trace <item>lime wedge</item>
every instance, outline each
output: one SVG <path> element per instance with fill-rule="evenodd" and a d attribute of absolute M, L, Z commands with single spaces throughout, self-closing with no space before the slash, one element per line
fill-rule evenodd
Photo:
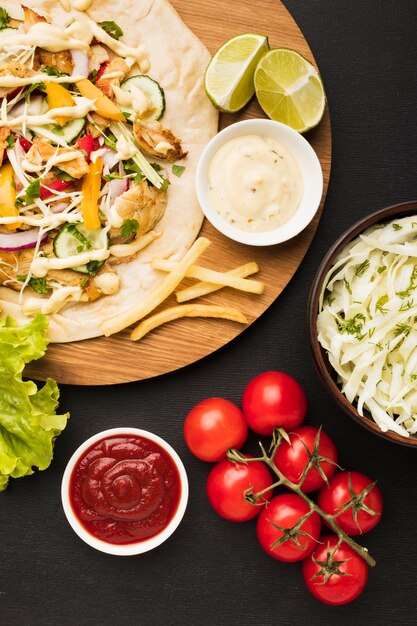
<path fill-rule="evenodd" d="M 259 61 L 269 49 L 268 38 L 262 35 L 247 33 L 235 37 L 226 42 L 215 54 L 207 68 L 205 75 L 205 89 L 208 96 L 215 107 L 224 112 L 235 112 L 244 107 L 254 94 L 255 90 L 253 80 L 255 70 Z"/>
<path fill-rule="evenodd" d="M 260 105 L 267 115 L 272 119 L 283 123 L 302 133 L 316 126 L 322 119 L 324 112 L 326 99 L 323 84 L 318 72 L 313 65 L 297 52 L 291 49 L 281 48 L 269 51 L 260 61 L 255 72 L 254 79 L 256 94 Z"/>

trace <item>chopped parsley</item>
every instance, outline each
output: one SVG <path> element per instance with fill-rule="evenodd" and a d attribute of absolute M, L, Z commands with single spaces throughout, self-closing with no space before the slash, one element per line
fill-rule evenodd
<path fill-rule="evenodd" d="M 366 259 L 363 263 L 359 264 L 356 269 L 355 276 L 360 277 L 366 272 L 370 265 L 370 263 L 368 259 Z"/>
<path fill-rule="evenodd" d="M 413 304 L 413 299 L 411 299 L 404 303 L 402 304 L 399 310 L 401 312 L 407 311 L 408 310 L 412 308 Z"/>
<path fill-rule="evenodd" d="M 172 171 L 173 175 L 178 176 L 176 177 L 181 177 L 184 172 L 186 168 L 184 166 L 176 165 L 174 164 L 172 167 Z"/>
<path fill-rule="evenodd" d="M 383 265 L 379 267 L 378 267 L 377 271 L 380 275 L 381 274 L 387 269 L 387 267 Z"/>
<path fill-rule="evenodd" d="M 109 132 L 108 135 L 102 134 L 105 145 L 115 151 L 117 150 L 116 143 L 116 138 L 113 134 Z"/>
<path fill-rule="evenodd" d="M 43 295 L 47 294 L 49 288 L 46 281 L 46 277 L 41 278 L 35 277 L 31 277 L 27 284 L 36 292 Z M 17 275 L 18 281 L 25 282 L 27 275 Z"/>
<path fill-rule="evenodd" d="M 393 229 L 397 231 L 402 230 L 402 226 L 401 225 L 397 223 L 393 223 L 392 225 Z"/>
<path fill-rule="evenodd" d="M 48 76 L 52 76 L 57 77 L 67 76 L 69 74 L 62 73 L 61 71 L 54 67 L 45 67 L 41 69 L 41 72 L 47 74 Z"/>
<path fill-rule="evenodd" d="M 344 285 L 350 295 L 352 295 L 352 290 L 350 284 L 347 280 L 345 276 L 343 279 Z"/>
<path fill-rule="evenodd" d="M 376 304 L 376 309 L 383 315 L 385 315 L 388 311 L 389 310 L 383 306 L 388 302 L 388 297 L 387 295 L 380 297 Z"/>
<path fill-rule="evenodd" d="M 24 199 L 24 203 L 27 205 L 33 203 L 34 199 L 39 198 L 40 194 L 40 178 L 37 178 L 28 185 Z"/>
<path fill-rule="evenodd" d="M 25 95 L 25 102 L 29 102 L 32 92 L 38 89 L 40 90 L 44 90 L 46 88 L 45 83 L 41 82 L 37 82 L 39 83 L 34 83 L 26 90 Z"/>
<path fill-rule="evenodd" d="M 103 261 L 98 261 L 94 260 L 89 262 L 86 266 L 89 276 L 95 276 L 102 266 L 103 265 Z"/>
<path fill-rule="evenodd" d="M 7 28 L 10 21 L 10 17 L 8 13 L 5 8 L 0 7 L 0 30 Z"/>
<path fill-rule="evenodd" d="M 10 134 L 7 138 L 7 145 L 9 149 L 13 148 L 15 144 L 15 138 L 13 134 Z"/>
<path fill-rule="evenodd" d="M 66 182 L 70 182 L 74 180 L 74 178 L 70 175 L 57 167 L 54 167 L 53 170 L 58 179 L 59 179 Z"/>
<path fill-rule="evenodd" d="M 113 21 L 103 21 L 98 23 L 99 26 L 104 30 L 113 38 L 117 40 L 122 36 L 123 36 L 123 32 L 121 28 Z"/>
<path fill-rule="evenodd" d="M 139 227 L 139 222 L 135 219 L 125 219 L 123 222 L 121 229 L 121 235 L 122 239 L 127 239 L 131 234 L 136 233 Z"/>
<path fill-rule="evenodd" d="M 144 178 L 144 176 L 138 165 L 131 159 L 128 160 L 124 162 L 124 166 L 125 172 L 129 172 L 134 175 L 129 177 L 133 178 L 134 182 L 141 182 Z"/>
<path fill-rule="evenodd" d="M 340 332 L 345 333 L 356 336 L 357 340 L 362 340 L 364 336 L 361 331 L 366 320 L 365 316 L 361 313 L 357 313 L 353 318 L 345 320 L 339 321 Z"/>
<path fill-rule="evenodd" d="M 103 175 L 103 178 L 108 182 L 109 182 L 116 179 L 119 180 L 127 178 L 131 178 L 130 174 L 129 176 L 126 176 L 120 175 L 113 173 L 109 173 L 111 174 Z"/>
<path fill-rule="evenodd" d="M 160 188 L 163 192 L 167 192 L 168 188 L 170 184 L 170 183 L 169 179 L 163 178 L 163 182 Z"/>
<path fill-rule="evenodd" d="M 72 235 L 76 239 L 81 243 L 77 247 L 77 252 L 80 253 L 86 250 L 92 250 L 93 246 L 86 236 L 82 234 L 74 223 L 66 225 L 66 231 Z"/>
<path fill-rule="evenodd" d="M 411 326 L 404 323 L 399 323 L 401 324 L 397 324 L 395 328 L 395 335 L 397 336 L 404 333 L 406 335 L 404 336 L 408 336 L 411 331 L 412 330 L 413 330 Z"/>

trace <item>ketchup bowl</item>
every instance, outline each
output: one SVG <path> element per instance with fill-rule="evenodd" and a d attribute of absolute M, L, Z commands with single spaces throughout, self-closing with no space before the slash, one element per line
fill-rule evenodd
<path fill-rule="evenodd" d="M 64 472 L 61 489 L 62 505 L 69 524 L 80 538 L 93 548 L 112 555 L 127 556 L 142 554 L 157 547 L 169 538 L 181 521 L 187 506 L 189 489 L 187 475 L 180 457 L 166 441 L 151 432 L 135 428 L 115 428 L 100 432 L 86 440 L 72 455 Z"/>

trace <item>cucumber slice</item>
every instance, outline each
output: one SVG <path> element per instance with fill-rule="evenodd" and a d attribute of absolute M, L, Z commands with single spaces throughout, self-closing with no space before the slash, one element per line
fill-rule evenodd
<path fill-rule="evenodd" d="M 157 82 L 146 75 L 137 75 L 129 78 L 120 85 L 121 89 L 134 95 L 132 88 L 132 86 L 142 91 L 154 111 L 143 119 L 145 121 L 159 120 L 162 116 L 165 110 L 165 97 L 163 89 Z M 134 121 L 136 114 L 132 108 L 123 106 L 121 108 L 123 112 L 128 117 L 128 121 Z"/>
<path fill-rule="evenodd" d="M 31 127 L 35 134 L 49 139 L 54 144 L 63 146 L 61 145 L 71 144 L 80 134 L 84 128 L 86 123 L 84 118 L 80 119 L 75 119 L 70 121 L 61 128 L 55 125 L 49 125 L 42 127 Z"/>
<path fill-rule="evenodd" d="M 101 228 L 94 230 L 88 230 L 82 224 L 76 223 L 70 224 L 65 224 L 59 231 L 54 240 L 53 247 L 55 256 L 59 258 L 64 258 L 78 255 L 89 250 L 109 249 L 109 239 L 107 233 Z M 85 274 L 95 275 L 106 261 L 92 261 L 86 264 L 71 268 L 74 271 Z"/>

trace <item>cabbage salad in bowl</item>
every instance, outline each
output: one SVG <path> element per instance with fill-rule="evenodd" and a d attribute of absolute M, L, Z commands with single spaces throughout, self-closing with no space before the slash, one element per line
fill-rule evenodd
<path fill-rule="evenodd" d="M 337 373 L 342 392 L 350 403 L 355 404 L 360 415 L 364 416 L 364 409 L 368 410 L 376 424 L 385 432 L 389 430 L 407 437 L 417 434 L 417 216 L 410 216 L 370 227 L 348 244 L 339 254 L 324 280 L 320 298 L 317 325 L 318 340 L 327 353 L 330 364 Z"/>

